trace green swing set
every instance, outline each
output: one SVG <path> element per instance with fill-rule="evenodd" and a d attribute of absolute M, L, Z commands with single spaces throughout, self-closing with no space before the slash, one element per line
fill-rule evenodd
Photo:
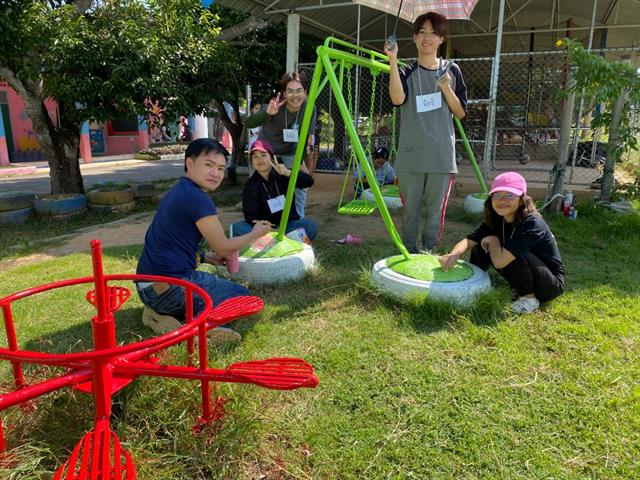
<path fill-rule="evenodd" d="M 351 152 L 341 196 L 338 212 L 353 215 L 369 215 L 378 208 L 389 235 L 406 262 L 412 258 L 404 245 L 394 225 L 384 200 L 372 166 L 368 159 L 371 155 L 371 141 L 374 101 L 373 93 L 367 127 L 367 150 L 363 148 L 354 125 L 352 114 L 342 94 L 345 71 L 356 65 L 369 69 L 373 78 L 372 90 L 374 94 L 377 75 L 390 72 L 388 57 L 380 53 L 360 47 L 329 36 L 323 44 L 317 48 L 318 60 L 315 66 L 305 111 L 300 128 L 300 138 L 307 138 L 313 109 L 320 91 L 329 83 L 344 122 L 351 147 Z M 352 163 L 364 174 L 375 202 L 354 199 L 343 205 L 343 199 Z M 296 149 L 281 222 L 276 238 L 279 242 L 284 239 L 286 226 L 292 206 L 294 189 L 305 148 L 304 142 L 299 142 Z M 487 189 L 459 119 L 453 117 L 483 191 Z M 395 110 L 392 117 L 394 137 L 395 135 Z M 393 138 L 392 151 L 395 155 L 395 138 Z M 349 82 L 349 103 L 351 104 L 351 91 Z"/>
<path fill-rule="evenodd" d="M 337 212 L 341 214 L 359 216 L 369 215 L 374 212 L 377 207 L 375 200 L 363 198 L 359 199 L 359 193 L 364 190 L 363 177 L 363 169 L 360 167 L 358 158 L 355 148 L 351 148 L 348 162 L 343 182 Z M 372 71 L 371 98 L 367 120 L 366 127 L 367 138 L 366 142 L 365 154 L 367 159 L 372 159 L 372 144 L 373 122 L 374 117 L 377 79 L 380 71 Z M 347 84 L 349 115 L 350 120 L 354 117 L 351 108 L 353 104 L 351 82 L 351 65 L 345 62 L 344 67 L 347 72 Z M 345 196 L 346 188 L 349 182 L 352 165 L 354 172 L 357 172 L 353 198 L 348 202 L 345 203 Z M 392 114 L 392 127 L 391 154 L 390 158 L 395 157 L 396 111 L 394 108 Z M 399 192 L 396 186 L 394 193 L 389 189 L 384 190 L 382 185 L 378 185 L 383 195 L 398 196 Z M 341 72 L 340 81 L 344 77 L 343 72 Z"/>

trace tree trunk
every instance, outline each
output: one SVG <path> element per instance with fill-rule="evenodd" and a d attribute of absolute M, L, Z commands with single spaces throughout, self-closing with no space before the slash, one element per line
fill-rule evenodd
<path fill-rule="evenodd" d="M 25 91 L 20 93 L 25 104 L 25 109 L 32 122 L 34 133 L 40 144 L 50 168 L 51 193 L 55 194 L 64 193 L 84 193 L 84 187 L 79 165 L 80 128 L 65 120 L 65 109 L 63 105 L 58 105 L 60 118 L 58 119 L 60 127 L 54 125 L 43 102 Z"/>
<path fill-rule="evenodd" d="M 239 114 L 239 107 L 237 99 L 230 101 L 235 113 L 235 119 L 233 120 L 228 116 L 222 101 L 216 100 L 216 106 L 219 112 L 221 120 L 229 132 L 232 138 L 232 154 L 231 163 L 228 174 L 228 179 L 231 184 L 236 184 L 237 180 L 235 171 L 238 164 L 244 160 L 244 147 L 242 140 L 243 124 Z"/>
<path fill-rule="evenodd" d="M 54 125 L 44 104 L 42 96 L 42 82 L 39 80 L 23 82 L 9 68 L 0 68 L 0 72 L 22 99 L 24 103 L 24 108 L 31 121 L 33 132 L 49 165 L 49 175 L 51 183 L 51 193 L 84 193 L 84 187 L 78 159 L 80 155 L 80 125 L 76 125 L 67 119 L 65 114 L 68 110 L 64 105 L 58 104 L 58 126 Z M 80 4 L 84 5 L 87 1 L 83 0 Z"/>
<path fill-rule="evenodd" d="M 609 140 L 607 144 L 607 154 L 602 177 L 600 200 L 607 201 L 611 201 L 615 186 L 615 180 L 614 175 L 616 162 L 620 155 L 621 149 L 618 144 L 619 130 L 622 118 L 622 114 L 626 100 L 626 92 L 622 91 L 620 95 L 613 105 L 611 121 L 609 128 Z"/>

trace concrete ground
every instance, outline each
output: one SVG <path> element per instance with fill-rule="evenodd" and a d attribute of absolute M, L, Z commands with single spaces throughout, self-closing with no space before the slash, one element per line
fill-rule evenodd
<path fill-rule="evenodd" d="M 163 180 L 177 178 L 183 174 L 183 158 L 181 154 L 164 156 L 162 160 L 150 161 L 133 159 L 131 155 L 125 155 L 106 157 L 97 157 L 94 162 L 80 165 L 84 183 L 87 189 L 99 182 L 125 183 Z M 0 169 L 0 191 L 25 191 L 43 194 L 50 193 L 49 168 L 46 163 L 36 162 L 25 164 L 15 164 L 10 168 Z M 553 165 L 549 162 L 531 162 L 525 165 L 515 164 L 511 162 L 496 162 L 497 171 L 491 172 L 491 177 L 486 180 L 488 185 L 493 176 L 510 169 L 520 172 L 527 180 L 530 193 L 536 200 L 544 198 L 549 180 L 549 170 Z M 590 188 L 589 184 L 601 175 L 596 169 L 575 168 L 572 183 L 566 182 L 565 190 L 571 190 L 580 198 L 593 197 L 598 191 Z M 482 191 L 469 162 L 463 162 L 459 167 L 459 173 L 456 178 L 453 194 L 460 196 Z M 316 173 L 317 182 L 327 183 L 339 193 L 344 176 L 340 173 Z M 567 168 L 567 181 L 571 178 L 570 168 Z"/>

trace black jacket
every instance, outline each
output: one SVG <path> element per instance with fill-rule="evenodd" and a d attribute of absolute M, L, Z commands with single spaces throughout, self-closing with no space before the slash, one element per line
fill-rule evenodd
<path fill-rule="evenodd" d="M 286 195 L 289 181 L 289 177 L 282 176 L 273 169 L 270 173 L 268 182 L 257 171 L 250 177 L 245 185 L 243 193 L 243 211 L 246 222 L 251 224 L 253 220 L 267 220 L 276 225 L 280 224 L 283 211 L 271 213 L 267 201 L 280 195 Z M 296 183 L 296 187 L 301 189 L 311 187 L 314 182 L 313 178 L 309 175 L 299 170 Z M 300 218 L 295 207 L 295 197 L 294 197 L 288 220 L 296 220 Z"/>

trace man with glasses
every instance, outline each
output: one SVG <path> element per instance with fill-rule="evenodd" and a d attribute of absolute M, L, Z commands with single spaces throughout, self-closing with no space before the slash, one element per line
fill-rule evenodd
<path fill-rule="evenodd" d="M 303 74 L 295 72 L 285 74 L 280 82 L 280 90 L 275 97 L 270 100 L 266 110 L 252 114 L 245 122 L 246 127 L 250 129 L 263 126 L 258 138 L 267 141 L 271 146 L 278 159 L 288 168 L 292 169 L 297 145 L 301 140 L 306 146 L 305 154 L 310 155 L 313 144 L 313 136 L 316 126 L 316 113 L 314 109 L 307 137 L 303 139 L 299 138 L 300 128 L 305 111 L 307 95 L 306 80 Z M 308 189 L 295 189 L 296 209 L 301 218 L 304 218 L 304 207 L 306 203 Z M 302 162 L 301 170 L 308 174 L 306 167 Z"/>

